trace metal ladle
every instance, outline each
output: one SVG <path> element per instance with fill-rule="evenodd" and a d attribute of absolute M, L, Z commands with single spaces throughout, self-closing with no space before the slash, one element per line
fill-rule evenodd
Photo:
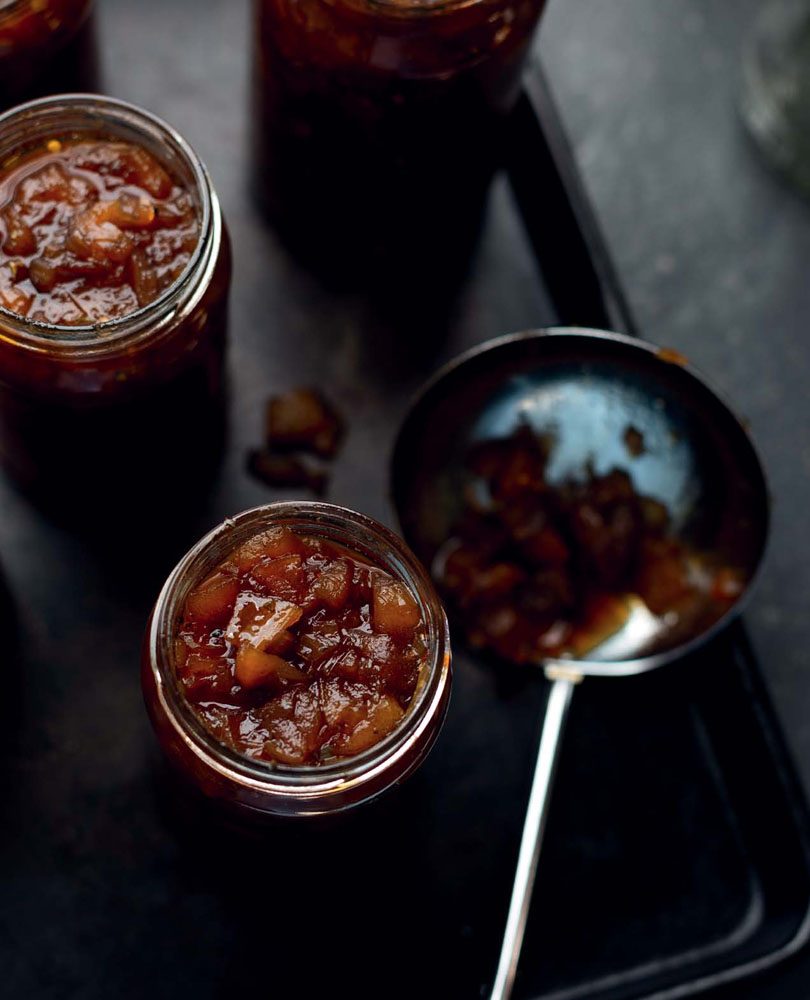
<path fill-rule="evenodd" d="M 426 565 L 432 566 L 462 507 L 467 457 L 474 443 L 509 436 L 521 422 L 552 436 L 555 442 L 546 474 L 551 483 L 576 477 L 590 464 L 598 474 L 617 467 L 628 471 L 638 492 L 667 505 L 674 535 L 742 572 L 746 581 L 744 592 L 722 617 L 709 625 L 675 624 L 650 614 L 640 601 L 621 630 L 581 659 L 546 660 L 540 665 L 551 684 L 521 841 L 512 894 L 491 1000 L 504 1000 L 511 995 L 526 924 L 564 724 L 575 686 L 587 676 L 616 677 L 641 673 L 680 658 L 708 641 L 739 613 L 756 575 L 765 547 L 769 517 L 768 493 L 762 466 L 743 424 L 681 356 L 624 335 L 576 328 L 556 328 L 515 334 L 483 344 L 447 365 L 425 386 L 411 407 L 397 437 L 392 463 L 393 498 L 406 540 Z M 628 427 L 640 432 L 644 452 L 633 458 L 623 443 Z"/>

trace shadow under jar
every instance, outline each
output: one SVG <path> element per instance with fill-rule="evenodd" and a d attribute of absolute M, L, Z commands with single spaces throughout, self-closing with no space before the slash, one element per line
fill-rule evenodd
<path fill-rule="evenodd" d="M 0 0 L 0 109 L 4 109 L 22 101 L 50 94 L 92 90 L 97 86 L 98 67 L 93 0 Z"/>
<path fill-rule="evenodd" d="M 405 280 L 440 267 L 443 281 L 464 265 L 474 242 L 488 185 L 502 153 L 501 128 L 518 95 L 521 71 L 544 0 L 255 0 L 254 153 L 256 191 L 287 244 L 311 266 L 338 280 L 352 282 L 400 269 Z"/>
<path fill-rule="evenodd" d="M 415 771 L 434 744 L 447 711 L 451 677 L 449 636 L 446 618 L 427 573 L 399 537 L 372 519 L 345 508 L 317 502 L 284 502 L 253 509 L 226 520 L 191 549 L 170 575 L 157 601 L 148 626 L 143 650 L 142 677 L 146 705 L 163 751 L 175 770 L 224 814 L 250 818 L 335 814 L 370 800 Z M 271 578 L 277 591 L 281 575 L 290 577 L 294 561 L 298 567 L 298 597 L 272 604 L 271 616 L 297 602 L 306 609 L 291 630 L 284 653 L 285 672 L 269 679 L 266 686 L 248 686 L 240 668 L 241 639 L 233 647 L 233 622 L 245 629 L 244 612 Z M 407 603 L 418 616 L 418 656 L 409 690 L 398 695 L 397 720 L 368 731 L 377 707 L 391 697 L 381 692 L 380 683 L 393 644 L 383 641 L 374 652 L 375 639 L 390 640 L 391 625 L 377 620 L 377 597 L 369 598 L 366 581 L 369 576 L 408 593 Z M 183 652 L 191 611 L 189 595 L 202 597 L 210 614 L 210 598 L 221 599 L 206 584 L 210 579 L 219 588 L 223 577 L 240 581 L 213 641 L 225 659 L 225 687 L 202 697 L 190 693 L 200 687 Z M 335 598 L 335 564 L 354 563 L 348 596 Z M 334 654 L 313 655 L 313 632 L 340 634 Z M 342 674 L 361 639 L 369 656 L 349 681 Z M 272 723 L 255 723 L 270 706 Z M 275 745 L 266 753 L 267 725 Z M 321 573 L 324 547 L 332 556 Z M 306 745 L 295 729 L 306 725 Z M 213 650 L 197 646 L 199 652 L 210 657 Z M 306 711 L 298 711 L 300 698 L 306 699 Z M 268 532 L 272 554 L 266 555 Z M 325 753 L 327 743 L 338 751 Z M 201 683 L 218 683 L 208 676 Z M 290 554 L 290 538 L 297 554 Z"/>
<path fill-rule="evenodd" d="M 183 138 L 158 118 L 125 102 L 85 94 L 29 102 L 0 117 L 0 455 L 17 482 L 45 504 L 65 509 L 91 501 L 94 511 L 103 510 L 102 500 L 137 503 L 159 476 L 163 488 L 180 479 L 190 488 L 216 467 L 224 430 L 223 367 L 231 261 L 229 243 L 218 201 L 205 167 Z"/>

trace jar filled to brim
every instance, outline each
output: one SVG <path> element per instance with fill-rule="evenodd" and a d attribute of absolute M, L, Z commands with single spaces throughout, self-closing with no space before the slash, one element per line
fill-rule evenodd
<path fill-rule="evenodd" d="M 217 197 L 205 166 L 185 139 L 158 117 L 123 101 L 86 94 L 71 94 L 27 103 L 0 116 L 0 180 L 5 233 L 0 266 L 3 288 L 0 304 L 0 457 L 15 479 L 32 492 L 47 496 L 58 490 L 60 502 L 73 492 L 116 500 L 131 494 L 139 483 L 171 474 L 178 464 L 168 444 L 167 434 L 193 423 L 184 471 L 200 469 L 217 452 L 222 433 L 223 364 L 231 267 L 229 243 Z M 166 280 L 163 259 L 172 252 L 176 209 L 162 190 L 142 192 L 128 161 L 123 165 L 122 149 L 133 161 L 139 158 L 159 170 L 172 194 L 179 192 L 192 226 L 191 242 Z M 63 215 L 63 231 L 38 230 L 25 200 L 26 184 L 45 188 L 48 170 L 62 180 L 77 204 L 59 202 L 58 185 L 44 191 Z M 115 257 L 110 264 L 102 244 L 80 244 L 84 232 L 111 240 Z M 27 241 L 9 241 L 12 219 L 30 223 Z M 131 300 L 113 311 L 102 307 L 125 286 Z M 141 230 L 121 212 L 150 212 Z M 48 295 L 62 303 L 75 303 L 76 311 L 48 309 Z M 164 284 L 148 287 L 158 270 L 145 266 L 160 259 Z M 169 234 L 160 246 L 141 245 L 138 240 L 158 240 L 163 232 Z"/>
<path fill-rule="evenodd" d="M 158 599 L 146 632 L 142 677 L 147 708 L 164 753 L 178 772 L 193 786 L 218 805 L 258 816 L 331 815 L 372 799 L 408 776 L 419 766 L 435 742 L 445 716 L 450 693 L 451 661 L 447 619 L 426 571 L 400 538 L 376 521 L 354 511 L 324 503 L 296 502 L 262 506 L 227 519 L 192 548 L 171 573 Z M 399 723 L 377 742 L 357 753 L 293 765 L 245 754 L 213 736 L 192 708 L 180 682 L 175 656 L 183 606 L 195 587 L 249 540 L 277 527 L 342 548 L 406 587 L 417 606 L 424 632 L 424 649 L 414 691 Z"/>

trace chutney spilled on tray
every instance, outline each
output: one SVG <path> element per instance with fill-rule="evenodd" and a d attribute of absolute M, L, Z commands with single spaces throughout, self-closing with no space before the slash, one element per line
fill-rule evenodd
<path fill-rule="evenodd" d="M 277 526 L 244 542 L 187 595 L 174 641 L 175 669 L 184 694 L 203 725 L 222 743 L 248 756 L 290 765 L 319 763 L 359 753 L 377 743 L 398 725 L 412 700 L 427 650 L 426 629 L 416 600 L 405 584 L 350 550 L 328 540 Z"/>

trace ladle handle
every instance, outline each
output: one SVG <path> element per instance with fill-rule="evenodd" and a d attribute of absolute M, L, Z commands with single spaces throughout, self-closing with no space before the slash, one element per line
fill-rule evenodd
<path fill-rule="evenodd" d="M 554 678 L 546 706 L 537 759 L 524 824 L 512 892 L 496 976 L 489 1000 L 508 1000 L 512 991 L 524 935 L 544 832 L 561 739 L 574 688 L 581 678 L 573 673 L 561 672 L 555 675 L 549 671 L 549 676 Z"/>

